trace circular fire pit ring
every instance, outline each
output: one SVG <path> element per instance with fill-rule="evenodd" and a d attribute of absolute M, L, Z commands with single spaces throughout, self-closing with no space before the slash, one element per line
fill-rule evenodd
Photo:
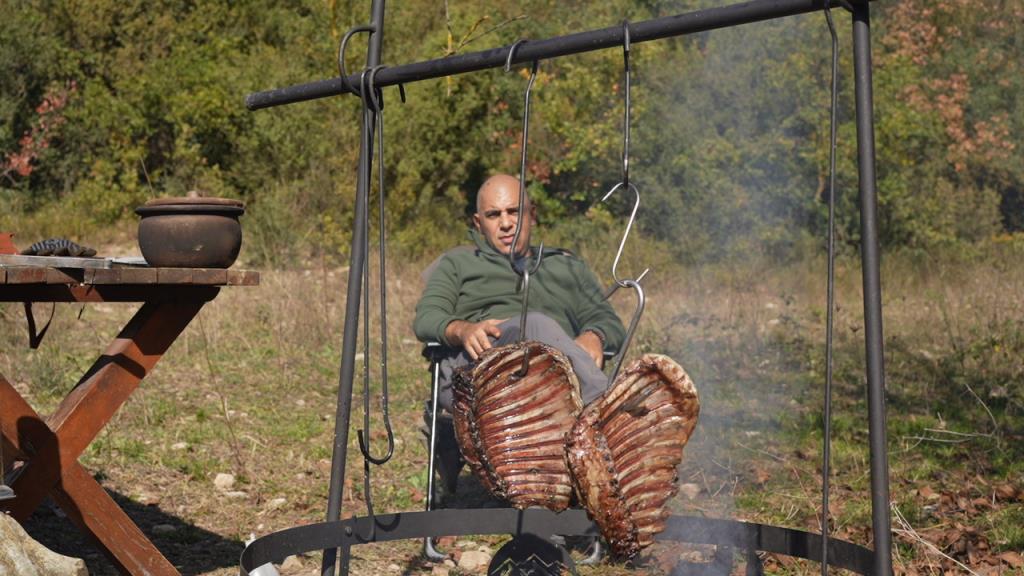
<path fill-rule="evenodd" d="M 598 535 L 597 529 L 582 510 L 570 510 L 559 513 L 537 508 L 523 510 L 507 509 L 445 509 L 426 512 L 410 512 L 376 515 L 374 527 L 370 517 L 356 517 L 340 521 L 311 524 L 287 529 L 256 539 L 245 548 L 240 559 L 240 575 L 247 576 L 253 570 L 269 562 L 280 563 L 286 556 L 340 547 L 344 567 L 350 547 L 363 544 L 430 537 L 505 534 L 517 535 L 530 534 L 546 539 L 555 534 L 570 536 Z M 762 574 L 758 550 L 821 562 L 821 535 L 794 529 L 734 520 L 673 515 L 668 519 L 666 528 L 656 540 L 712 545 L 746 551 L 747 574 Z M 829 538 L 829 566 L 845 569 L 857 574 L 871 574 L 874 553 L 865 547 L 835 538 Z"/>

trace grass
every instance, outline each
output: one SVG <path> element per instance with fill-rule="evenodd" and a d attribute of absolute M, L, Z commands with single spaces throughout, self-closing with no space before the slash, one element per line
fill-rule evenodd
<path fill-rule="evenodd" d="M 327 500 L 346 269 L 313 267 L 299 270 L 264 270 L 260 288 L 228 288 L 201 313 L 81 458 L 169 557 L 187 574 L 237 574 L 237 558 L 245 539 L 324 518 Z M 883 272 L 892 500 L 918 537 L 978 571 L 993 568 L 1012 573 L 996 554 L 1024 551 L 1024 389 L 1024 270 L 1021 253 L 1004 246 L 967 257 L 889 256 Z M 696 497 L 679 496 L 671 505 L 679 513 L 738 518 L 817 531 L 820 504 L 821 394 L 824 369 L 823 262 L 812 259 L 803 264 L 658 268 L 648 282 L 648 307 L 633 350 L 669 353 L 691 373 L 701 393 L 702 416 L 678 476 Z M 833 530 L 839 537 L 870 546 L 870 488 L 859 267 L 856 260 L 842 260 L 838 266 L 832 502 Z M 410 327 L 424 262 L 393 257 L 389 292 L 391 408 L 396 444 L 393 461 L 373 471 L 373 498 L 377 511 L 417 510 L 423 505 L 426 453 L 418 428 L 429 380 Z M 21 305 L 0 305 L 0 369 L 42 414 L 51 411 L 133 311 L 132 305 L 57 306 L 53 325 L 40 350 L 27 350 Z M 431 566 L 419 559 L 417 541 L 356 548 L 352 574 L 431 574 Z M 44 507 L 29 524 L 34 536 L 54 547 L 86 558 L 94 575 L 114 572 L 54 511 Z M 904 530 L 896 532 L 900 573 L 939 574 L 959 568 Z M 343 514 L 363 514 L 366 505 L 355 429 L 362 427 L 360 381 L 357 377 Z M 706 549 L 656 544 L 640 561 L 647 573 L 659 574 L 679 558 L 707 558 Z M 814 574 L 816 565 L 769 556 L 766 567 L 773 574 Z M 599 576 L 633 573 L 632 567 L 606 564 L 580 573 Z M 372 422 L 374 452 L 384 449 L 383 429 L 376 406 Z M 233 496 L 213 488 L 217 473 L 234 474 Z M 288 574 L 313 573 L 320 561 L 311 554 Z M 630 314 L 631 298 L 616 297 L 623 318 Z M 472 540 L 496 549 L 503 539 L 490 537 Z M 157 524 L 172 525 L 173 531 L 153 533 Z M 600 254 L 594 268 L 607 269 Z"/>

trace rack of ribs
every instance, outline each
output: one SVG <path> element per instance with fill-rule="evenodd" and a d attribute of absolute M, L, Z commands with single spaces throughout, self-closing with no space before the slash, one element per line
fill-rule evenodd
<path fill-rule="evenodd" d="M 578 381 L 566 357 L 560 351 L 534 341 L 486 350 L 475 365 L 457 371 L 453 379 L 455 432 L 464 457 L 484 486 L 496 496 L 507 500 L 516 508 L 539 506 L 558 511 L 566 509 L 575 493 L 617 556 L 630 558 L 652 543 L 655 535 L 664 529 L 668 502 L 677 490 L 676 470 L 699 416 L 699 403 L 693 382 L 681 367 L 666 355 L 647 354 L 625 367 L 611 387 L 582 410 Z M 519 376 L 524 350 L 529 352 L 529 368 L 525 376 Z"/>
<path fill-rule="evenodd" d="M 647 354 L 625 367 L 611 388 L 586 407 L 568 436 L 566 454 L 581 501 L 616 555 L 630 558 L 653 542 L 654 536 L 664 528 L 669 512 L 666 505 L 677 489 L 676 467 L 681 463 L 685 446 L 694 430 L 699 412 L 699 403 L 694 385 L 682 368 L 667 356 Z"/>
<path fill-rule="evenodd" d="M 582 408 L 578 381 L 567 358 L 558 350 L 537 342 L 524 342 L 490 349 L 484 352 L 474 366 L 456 372 L 453 378 L 454 411 L 453 416 L 456 435 L 465 459 L 481 482 L 496 496 L 508 500 L 516 509 L 539 506 L 558 511 L 568 508 L 573 492 L 571 479 L 565 458 L 566 437 Z M 523 363 L 523 353 L 529 351 L 529 367 L 525 376 L 519 376 Z"/>

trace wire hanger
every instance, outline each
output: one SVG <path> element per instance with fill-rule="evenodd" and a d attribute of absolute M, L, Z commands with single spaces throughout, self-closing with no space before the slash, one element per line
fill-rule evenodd
<path fill-rule="evenodd" d="M 824 12 L 831 39 L 831 91 L 830 114 L 829 178 L 828 199 L 829 209 L 827 238 L 828 246 L 827 281 L 826 354 L 826 373 L 823 408 L 823 446 L 822 477 L 821 572 L 822 576 L 827 576 L 829 563 L 829 532 L 830 514 L 829 510 L 830 486 L 831 422 L 833 371 L 833 333 L 835 302 L 834 286 L 835 236 L 835 193 L 837 130 L 836 120 L 838 101 L 838 40 L 829 3 L 824 2 Z"/>
<path fill-rule="evenodd" d="M 629 178 L 629 160 L 631 113 L 631 79 L 629 22 L 623 21 L 623 50 L 625 77 L 625 98 L 624 131 L 622 161 L 623 173 L 622 180 L 614 186 L 602 197 L 601 202 L 607 201 L 618 189 L 631 189 L 636 197 L 612 266 L 614 284 L 604 298 L 610 297 L 619 287 L 633 289 L 637 296 L 637 304 L 622 346 L 616 358 L 615 366 L 609 377 L 609 385 L 614 383 L 635 333 L 636 328 L 645 306 L 645 293 L 640 283 L 650 270 L 646 269 L 635 279 L 620 277 L 617 268 L 623 253 L 624 247 L 632 229 L 640 203 L 640 192 L 634 183 Z"/>
<path fill-rule="evenodd" d="M 375 457 L 370 453 L 370 401 L 369 396 L 370 366 L 369 326 L 370 322 L 369 305 L 369 269 L 368 258 L 364 260 L 363 280 L 364 286 L 364 428 L 357 431 L 360 450 L 367 461 L 380 466 L 390 460 L 394 452 L 394 437 L 389 416 L 388 379 L 387 372 L 386 251 L 385 228 L 384 148 L 383 119 L 383 100 L 375 85 L 375 76 L 385 66 L 377 66 L 363 71 L 360 78 L 360 95 L 364 104 L 364 120 L 369 124 L 376 123 L 378 143 L 378 164 L 379 238 L 381 353 L 380 365 L 381 375 L 381 403 L 382 415 L 387 436 L 387 451 L 383 456 Z M 367 228 L 364 238 L 364 250 L 369 256 L 369 202 L 365 202 L 364 222 Z"/>
<path fill-rule="evenodd" d="M 381 456 L 374 456 L 370 450 L 370 346 L 369 211 L 369 197 L 363 205 L 363 249 L 366 256 L 363 262 L 363 312 L 364 318 L 363 427 L 357 431 L 358 444 L 363 457 L 364 479 L 364 497 L 370 526 L 368 535 L 363 537 L 367 542 L 375 538 L 377 524 L 372 502 L 371 465 L 384 465 L 394 455 L 395 441 L 389 414 L 387 358 L 387 309 L 386 290 L 387 286 L 385 210 L 384 149 L 383 95 L 375 83 L 376 74 L 386 66 L 379 65 L 364 69 L 360 75 L 360 85 L 356 93 L 362 101 L 364 129 L 372 133 L 376 127 L 378 148 L 378 183 L 379 239 L 380 335 L 381 411 L 387 439 L 387 451 Z M 347 32 L 339 50 L 339 69 L 343 83 L 347 82 L 344 61 L 346 43 L 351 34 L 360 31 L 372 31 L 372 27 L 358 26 Z M 368 151 L 371 166 L 373 159 L 373 142 Z M 405 99 L 404 90 L 399 86 L 403 103 Z M 370 186 L 366 185 L 366 195 L 370 194 Z"/>
<path fill-rule="evenodd" d="M 532 264 L 529 264 L 529 246 L 521 257 L 517 257 L 516 251 L 521 234 L 523 219 L 529 216 L 524 212 L 527 204 L 526 177 L 531 94 L 538 70 L 538 61 L 534 60 L 531 67 L 531 71 L 524 98 L 524 109 L 521 152 L 518 208 L 516 226 L 508 258 L 513 271 L 522 278 L 523 300 L 520 319 L 519 343 L 523 342 L 526 332 L 526 323 L 528 312 L 529 284 L 531 274 L 536 273 L 542 263 L 545 245 L 541 242 Z M 510 47 L 505 66 L 505 72 L 511 71 L 511 64 L 516 51 L 527 40 L 519 40 Z M 529 366 L 529 352 L 524 350 L 522 366 L 516 374 L 521 378 L 527 374 Z"/>

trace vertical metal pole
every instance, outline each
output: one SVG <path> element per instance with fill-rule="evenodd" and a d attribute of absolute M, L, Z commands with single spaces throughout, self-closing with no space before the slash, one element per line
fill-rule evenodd
<path fill-rule="evenodd" d="M 874 575 L 885 576 L 892 574 L 892 553 L 884 371 L 882 316 L 881 307 L 880 264 L 877 215 L 877 191 L 875 165 L 869 1 L 861 0 L 854 4 L 853 35 L 860 200 L 861 204 L 861 244 L 869 418 L 869 435 L 871 470 L 872 522 L 874 541 Z"/>
<path fill-rule="evenodd" d="M 339 385 L 336 413 L 331 478 L 329 488 L 327 522 L 340 520 L 342 493 L 345 476 L 357 338 L 361 297 L 362 277 L 365 259 L 364 240 L 368 231 L 368 224 L 365 213 L 369 195 L 374 131 L 374 123 L 360 114 L 363 119 L 361 127 L 360 154 L 358 166 L 353 231 L 351 245 L 349 274 L 348 278 Z M 370 33 L 367 57 L 367 68 L 379 65 L 381 56 L 385 0 L 371 0 L 371 23 L 374 30 Z M 325 549 L 323 556 L 321 571 L 322 576 L 334 576 L 337 549 Z M 348 548 L 344 547 L 342 557 L 342 573 L 347 574 L 347 563 Z"/>

